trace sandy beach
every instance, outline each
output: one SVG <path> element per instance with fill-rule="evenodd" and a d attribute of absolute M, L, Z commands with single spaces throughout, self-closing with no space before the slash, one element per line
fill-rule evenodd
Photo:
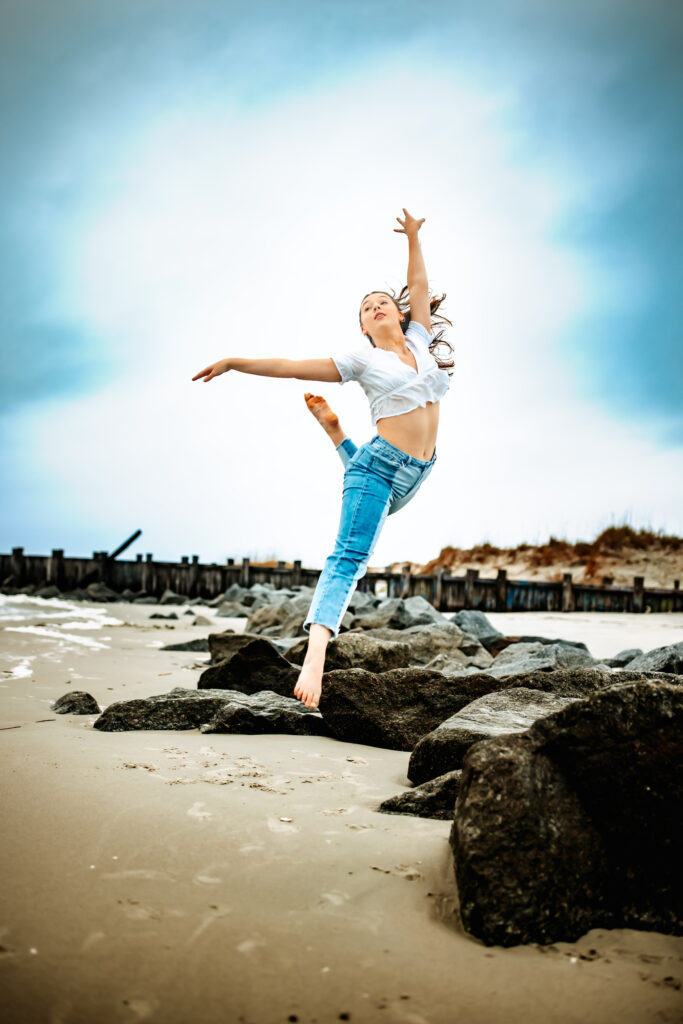
<path fill-rule="evenodd" d="M 642 1024 L 683 1021 L 683 939 L 637 930 L 593 930 L 574 943 L 487 948 L 461 931 L 446 821 L 378 813 L 379 802 L 406 789 L 409 754 L 311 736 L 203 734 L 191 731 L 103 733 L 93 729 L 94 716 L 57 715 L 51 703 L 69 690 L 86 690 L 104 705 L 195 685 L 208 654 L 159 650 L 162 646 L 244 626 L 245 620 L 217 618 L 210 607 L 80 603 L 2 596 L 2 678 L 0 682 L 0 739 L 4 780 L 0 957 L 3 1017 L 8 1023 L 42 1021 L 57 1024 L 214 1021 L 259 1024 L 388 1021 L 403 1024 L 515 1024 L 519 1022 Z M 683 638 L 683 615 L 520 613 L 488 616 L 501 632 L 583 640 L 595 657 L 610 657 L 626 647 L 651 649 Z M 173 612 L 177 621 L 150 620 L 150 614 Z M 198 614 L 214 625 L 191 625 Z"/>

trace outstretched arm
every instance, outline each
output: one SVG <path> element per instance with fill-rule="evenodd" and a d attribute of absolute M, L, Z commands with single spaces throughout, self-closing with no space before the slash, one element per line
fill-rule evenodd
<path fill-rule="evenodd" d="M 418 235 L 419 229 L 424 222 L 425 218 L 418 220 L 413 218 L 404 207 L 405 220 L 397 219 L 403 228 L 393 230 L 406 235 L 408 239 L 409 255 L 407 278 L 410 300 L 410 310 L 411 320 L 419 323 L 431 333 L 431 323 L 428 280 L 424 260 Z"/>
<path fill-rule="evenodd" d="M 332 358 L 327 358 L 296 360 L 280 358 L 253 359 L 234 357 L 229 357 L 210 365 L 192 377 L 193 381 L 203 378 L 206 383 L 221 374 L 231 370 L 263 376 L 327 382 L 341 382 L 341 376 Z"/>

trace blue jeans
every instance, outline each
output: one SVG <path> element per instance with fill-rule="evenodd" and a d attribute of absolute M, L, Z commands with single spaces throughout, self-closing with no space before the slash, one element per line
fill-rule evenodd
<path fill-rule="evenodd" d="M 412 499 L 432 469 L 437 457 L 435 448 L 431 461 L 426 462 L 413 457 L 377 435 L 359 448 L 347 437 L 337 448 L 345 468 L 340 522 L 334 552 L 327 558 L 319 578 L 303 628 L 307 634 L 313 622 L 323 625 L 331 631 L 333 640 L 338 634 L 340 625 L 358 581 L 364 574 L 387 516 L 394 513 Z"/>

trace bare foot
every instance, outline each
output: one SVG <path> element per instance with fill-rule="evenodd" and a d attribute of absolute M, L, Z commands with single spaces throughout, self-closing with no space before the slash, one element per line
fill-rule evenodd
<path fill-rule="evenodd" d="M 295 697 L 301 700 L 304 705 L 311 708 L 317 708 L 320 699 L 324 666 L 314 662 L 310 662 L 303 665 L 295 688 L 293 692 Z"/>
<path fill-rule="evenodd" d="M 337 416 L 329 406 L 327 402 L 323 397 L 314 395 L 307 392 L 304 396 L 308 408 L 337 446 L 346 436 L 341 427 Z"/>

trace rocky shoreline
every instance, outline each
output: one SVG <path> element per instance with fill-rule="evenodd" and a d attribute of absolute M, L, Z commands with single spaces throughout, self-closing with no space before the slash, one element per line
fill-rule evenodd
<path fill-rule="evenodd" d="M 676 876 L 682 850 L 677 827 L 682 794 L 683 642 L 645 652 L 631 648 L 599 661 L 582 642 L 526 635 L 505 637 L 477 610 L 444 617 L 422 597 L 383 600 L 361 592 L 354 593 L 337 639 L 330 643 L 319 710 L 308 709 L 291 696 L 307 644 L 302 627 L 313 590 L 304 586 L 281 592 L 259 584 L 247 589 L 235 585 L 212 603 L 215 616 L 246 617 L 245 632 L 210 632 L 205 641 L 167 645 L 166 649 L 208 651 L 195 689 L 177 687 L 166 693 L 110 704 L 93 723 L 99 731 L 198 729 L 204 733 L 283 733 L 326 736 L 341 741 L 410 752 L 408 776 L 415 788 L 381 801 L 378 812 L 452 821 L 450 838 L 463 927 L 487 945 L 572 941 L 593 927 L 638 927 L 683 934 L 683 908 Z M 101 710 L 92 694 L 71 692 L 54 704 L 55 712 L 90 715 Z M 89 599 L 122 600 L 93 584 Z M 167 592 L 163 604 L 187 603 L 183 597 Z M 129 595 L 129 600 L 145 602 L 145 595 Z"/>

